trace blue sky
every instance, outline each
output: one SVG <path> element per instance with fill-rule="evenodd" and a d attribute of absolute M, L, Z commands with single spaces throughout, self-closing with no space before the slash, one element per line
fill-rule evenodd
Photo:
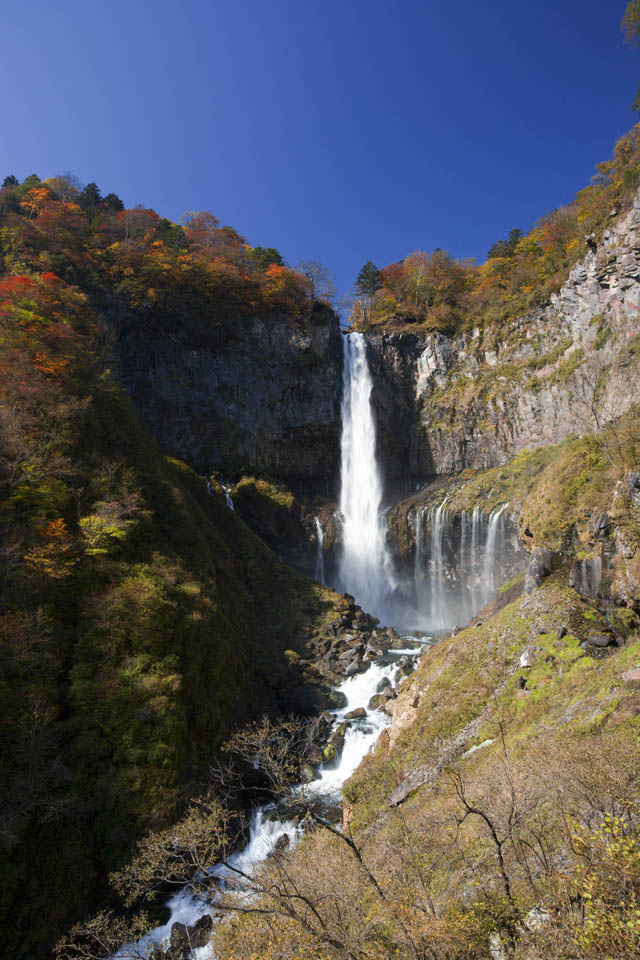
<path fill-rule="evenodd" d="M 589 182 L 595 163 L 609 156 L 616 138 L 635 122 L 630 108 L 640 76 L 640 53 L 623 45 L 619 27 L 626 1 L 421 0 L 322 0 L 181 0 L 127 0 L 63 0 L 58 5 L 36 1 L 2 6 L 0 81 L 3 92 L 0 131 L 0 175 L 38 173 L 42 178 L 67 171 L 119 194 L 127 205 L 144 204 L 177 221 L 187 209 L 208 209 L 243 233 L 251 243 L 278 247 L 289 263 L 312 258 L 327 263 L 344 291 L 368 258 L 383 266 L 416 249 L 443 247 L 454 255 L 484 258 L 490 245 L 514 226 L 525 228 Z"/>

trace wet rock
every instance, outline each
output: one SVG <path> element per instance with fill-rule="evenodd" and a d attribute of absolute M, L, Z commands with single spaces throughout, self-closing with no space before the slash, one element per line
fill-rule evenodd
<path fill-rule="evenodd" d="M 331 764 L 337 760 L 337 752 L 335 747 L 331 744 L 327 744 L 323 750 L 323 756 L 324 762 Z"/>
<path fill-rule="evenodd" d="M 626 480 L 627 491 L 631 500 L 634 505 L 640 505 L 640 471 L 632 471 L 627 475 Z"/>
<path fill-rule="evenodd" d="M 341 691 L 333 690 L 328 697 L 329 703 L 332 708 L 337 710 L 342 709 L 347 705 L 347 697 Z"/>
<path fill-rule="evenodd" d="M 372 711 L 384 709 L 384 705 L 386 704 L 388 697 L 384 694 L 374 694 L 369 701 L 368 706 L 368 710 Z"/>
<path fill-rule="evenodd" d="M 530 558 L 525 581 L 525 593 L 531 593 L 540 586 L 544 579 L 560 567 L 562 562 L 560 554 L 549 549 L 539 548 L 535 548 L 532 553 Z"/>
<path fill-rule="evenodd" d="M 366 668 L 366 664 L 361 660 L 359 659 L 354 661 L 348 665 L 345 671 L 345 675 L 348 677 L 353 676 L 362 672 Z"/>
<path fill-rule="evenodd" d="M 573 588 L 582 596 L 594 600 L 597 598 L 598 593 L 602 576 L 603 565 L 601 556 L 597 555 L 592 557 L 577 559 L 572 564 L 569 576 L 569 585 Z"/>
<path fill-rule="evenodd" d="M 343 749 L 346 732 L 351 725 L 348 721 L 340 724 L 330 735 L 328 739 L 328 744 L 333 746 L 337 751 L 341 751 Z"/>
<path fill-rule="evenodd" d="M 168 949 L 165 953 L 166 960 L 188 960 L 192 949 L 191 945 L 189 929 L 184 923 L 177 922 L 172 925 Z"/>
<path fill-rule="evenodd" d="M 287 850 L 290 844 L 290 839 L 288 834 L 281 834 L 276 841 L 274 848 L 276 853 L 282 853 Z"/>
<path fill-rule="evenodd" d="M 314 768 L 310 762 L 304 762 L 301 766 L 301 778 L 303 783 L 309 783 L 313 780 L 315 776 L 315 772 Z"/>
<path fill-rule="evenodd" d="M 376 687 L 376 693 L 385 693 L 389 696 L 393 688 L 391 682 L 388 677 L 383 677 Z"/>
<path fill-rule="evenodd" d="M 365 708 L 359 707 L 345 714 L 345 719 L 350 720 L 363 718 L 367 716 L 367 712 Z"/>

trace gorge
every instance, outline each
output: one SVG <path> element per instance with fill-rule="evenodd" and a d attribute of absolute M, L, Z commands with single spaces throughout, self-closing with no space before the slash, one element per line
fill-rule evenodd
<path fill-rule="evenodd" d="M 301 272 L 270 260 L 208 214 L 178 226 L 149 211 L 69 204 L 64 185 L 10 184 L 0 189 L 2 376 L 0 387 L 2 741 L 2 938 L 8 956 L 61 959 L 137 956 L 183 960 L 204 957 L 441 960 L 557 960 L 554 943 L 580 943 L 585 957 L 626 958 L 612 915 L 639 944 L 625 904 L 637 905 L 637 717 L 640 675 L 640 430 L 636 388 L 640 375 L 640 131 L 630 133 L 609 180 L 591 185 L 587 203 L 533 228 L 508 254 L 466 267 L 436 250 L 386 267 L 368 302 L 355 303 L 349 330 Z M 413 271 L 436 278 L 420 302 Z M 590 897 L 601 911 L 589 926 Z"/>

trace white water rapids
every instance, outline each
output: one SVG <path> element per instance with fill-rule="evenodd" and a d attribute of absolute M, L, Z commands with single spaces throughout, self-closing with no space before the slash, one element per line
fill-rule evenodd
<path fill-rule="evenodd" d="M 298 789 L 311 799 L 338 797 L 344 781 L 349 778 L 376 742 L 382 730 L 390 724 L 390 717 L 378 710 L 368 712 L 365 718 L 351 720 L 345 736 L 344 746 L 335 765 L 328 764 L 320 766 L 318 779 Z M 286 835 L 291 848 L 300 838 L 300 829 L 295 822 L 273 819 L 274 805 L 265 805 L 254 810 L 250 822 L 250 838 L 248 844 L 229 858 L 229 865 L 248 873 L 274 852 L 279 841 Z M 345 714 L 359 707 L 366 708 L 371 697 L 376 694 L 382 681 L 391 680 L 397 668 L 393 658 L 389 663 L 372 663 L 365 672 L 349 678 L 336 689 L 346 697 L 346 703 L 341 709 L 332 711 L 336 725 L 344 721 Z M 191 927 L 210 909 L 204 903 L 191 895 L 188 888 L 183 888 L 166 903 L 171 915 L 166 923 L 154 929 L 136 949 L 142 953 L 167 943 L 174 923 L 179 922 Z M 214 955 L 209 946 L 193 950 L 193 960 L 213 960 Z M 223 878 L 234 874 L 226 865 L 212 867 L 211 874 Z M 131 947 L 125 947 L 116 956 L 127 957 L 132 955 Z M 415 650 L 400 650 L 395 655 L 417 654 Z"/>

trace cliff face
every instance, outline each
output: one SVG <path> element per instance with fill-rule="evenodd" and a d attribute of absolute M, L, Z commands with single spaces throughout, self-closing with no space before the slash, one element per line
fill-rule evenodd
<path fill-rule="evenodd" d="M 308 315 L 298 318 L 255 314 L 212 322 L 198 332 L 186 327 L 159 335 L 157 331 L 115 323 L 110 325 L 119 377 L 148 425 L 162 446 L 202 471 L 220 470 L 231 474 L 254 473 L 295 481 L 312 481 L 323 492 L 331 494 L 338 473 L 342 356 L 338 318 L 330 309 L 317 304 Z"/>
<path fill-rule="evenodd" d="M 468 467 L 481 470 L 502 463 L 521 450 L 558 442 L 571 433 L 581 433 L 626 411 L 635 397 L 628 384 L 638 376 L 638 335 L 640 331 L 640 200 L 638 196 L 628 214 L 613 223 L 601 241 L 570 273 L 568 280 L 547 306 L 494 330 L 475 330 L 452 338 L 439 333 L 423 336 L 402 332 L 370 335 L 371 361 L 376 385 L 374 398 L 380 426 L 380 440 L 388 479 L 452 473 Z"/>

